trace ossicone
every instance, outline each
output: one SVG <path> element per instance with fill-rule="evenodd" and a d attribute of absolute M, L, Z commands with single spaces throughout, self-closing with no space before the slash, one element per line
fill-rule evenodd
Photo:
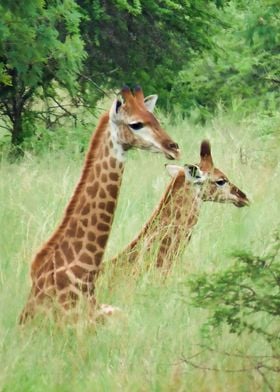
<path fill-rule="evenodd" d="M 142 89 L 140 85 L 136 85 L 134 88 L 134 95 L 138 102 L 144 102 L 144 95 Z"/>
<path fill-rule="evenodd" d="M 203 140 L 201 143 L 200 152 L 200 156 L 201 160 L 200 165 L 204 168 L 206 168 L 207 166 L 208 169 L 214 166 L 211 154 L 211 146 L 209 141 L 207 140 Z"/>
<path fill-rule="evenodd" d="M 208 157 L 206 156 L 211 156 L 211 145 L 209 141 L 210 140 L 204 140 L 201 142 L 200 153 L 201 158 Z"/>
<path fill-rule="evenodd" d="M 128 101 L 133 98 L 132 92 L 131 92 L 130 88 L 126 85 L 124 85 L 121 90 L 121 94 L 124 100 L 127 101 Z"/>

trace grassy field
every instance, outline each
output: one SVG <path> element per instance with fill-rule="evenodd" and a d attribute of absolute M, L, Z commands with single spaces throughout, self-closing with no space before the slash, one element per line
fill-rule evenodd
<path fill-rule="evenodd" d="M 279 155 L 279 118 L 255 116 L 248 118 L 220 114 L 205 126 L 194 125 L 185 120 L 172 121 L 167 118 L 162 119 L 166 128 L 182 148 L 182 163 L 198 163 L 200 140 L 210 138 L 215 165 L 226 173 L 230 179 L 248 195 L 252 203 L 249 208 L 238 209 L 233 206 L 205 203 L 192 238 L 182 257 L 177 260 L 169 277 L 164 281 L 153 267 L 131 277 L 129 266 L 115 271 L 113 280 L 108 263 L 98 283 L 98 301 L 117 305 L 123 309 L 125 315 L 120 319 L 111 321 L 93 330 L 79 325 L 62 328 L 47 324 L 34 324 L 21 328 L 17 324 L 17 319 L 26 299 L 30 285 L 29 270 L 32 256 L 43 241 L 47 239 L 57 223 L 76 183 L 82 166 L 83 156 L 70 150 L 52 152 L 38 157 L 28 154 L 20 163 L 10 164 L 3 160 L 0 164 L 0 289 L 1 301 L 0 324 L 0 391 L 18 392 L 34 391 L 200 391 L 269 391 L 271 387 L 280 390 L 280 381 L 276 374 L 267 373 L 268 381 L 257 370 L 237 371 L 242 368 L 252 369 L 251 360 L 224 355 L 225 352 L 253 355 L 271 355 L 270 347 L 255 334 L 237 336 L 229 333 L 227 328 L 214 331 L 210 338 L 205 336 L 201 328 L 207 317 L 207 311 L 191 307 L 186 282 L 190 274 L 203 271 L 211 272 L 223 269 L 232 262 L 230 252 L 236 249 L 250 249 L 258 254 L 262 252 L 264 240 L 279 223 L 280 176 Z M 129 153 L 117 211 L 105 258 L 108 259 L 130 241 L 150 215 L 169 179 L 164 167 L 164 156 L 135 151 Z M 205 368 L 216 368 L 222 371 L 200 370 L 187 363 L 188 358 Z M 213 348 L 214 352 L 202 349 L 205 344 Z"/>

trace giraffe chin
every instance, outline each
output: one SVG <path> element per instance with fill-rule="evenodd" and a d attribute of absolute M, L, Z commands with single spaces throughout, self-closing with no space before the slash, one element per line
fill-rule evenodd
<path fill-rule="evenodd" d="M 169 160 L 176 160 L 174 159 L 176 158 L 171 155 L 167 153 L 165 153 L 165 157 Z"/>
<path fill-rule="evenodd" d="M 247 199 L 243 199 L 245 200 L 240 200 L 236 202 L 234 202 L 234 205 L 239 208 L 246 207 L 244 206 L 249 206 L 250 204 L 249 200 Z"/>

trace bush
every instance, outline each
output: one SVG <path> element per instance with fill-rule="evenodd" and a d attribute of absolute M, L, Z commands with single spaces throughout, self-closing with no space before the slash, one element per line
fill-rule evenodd
<path fill-rule="evenodd" d="M 279 23 L 280 11 L 279 2 L 273 1 L 269 4 L 257 1 L 251 2 L 243 1 L 239 2 L 232 2 L 220 12 L 220 16 L 223 20 L 224 26 L 215 37 L 216 46 L 215 50 L 205 50 L 202 56 L 195 56 L 191 60 L 178 75 L 177 79 L 173 86 L 171 99 L 176 103 L 177 109 L 182 110 L 186 113 L 192 112 L 194 108 L 199 108 L 199 120 L 207 118 L 215 111 L 217 104 L 221 102 L 227 107 L 231 107 L 237 99 L 242 101 L 241 110 L 253 112 L 256 108 L 267 113 L 272 113 L 279 104 L 280 70 L 279 66 L 280 54 L 280 38 Z"/>
<path fill-rule="evenodd" d="M 235 254 L 235 261 L 232 267 L 220 272 L 211 275 L 207 274 L 193 277 L 189 282 L 193 304 L 198 307 L 209 309 L 211 315 L 207 323 L 208 326 L 216 327 L 226 323 L 229 327 L 231 332 L 240 334 L 245 331 L 258 333 L 264 338 L 276 349 L 277 345 L 279 352 L 280 334 L 279 326 L 280 318 L 280 231 L 276 231 L 265 246 L 263 254 L 259 256 L 249 252 L 241 251 Z"/>

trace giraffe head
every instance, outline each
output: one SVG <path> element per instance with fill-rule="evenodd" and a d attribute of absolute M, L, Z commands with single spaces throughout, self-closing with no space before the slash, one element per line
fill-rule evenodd
<path fill-rule="evenodd" d="M 233 184 L 223 172 L 214 166 L 212 159 L 210 141 L 205 140 L 201 143 L 200 154 L 200 161 L 199 165 L 189 165 L 187 164 L 182 167 L 175 165 L 166 165 L 167 170 L 172 177 L 176 177 L 179 175 L 184 175 L 186 180 L 185 184 L 192 184 L 197 187 L 199 197 L 204 201 L 210 201 L 222 203 L 231 203 L 238 207 L 249 206 L 249 201 L 247 197 L 237 186 Z"/>
<path fill-rule="evenodd" d="M 124 87 L 121 91 L 122 100 L 116 99 L 111 107 L 109 115 L 111 124 L 116 128 L 118 142 L 125 151 L 131 148 L 138 148 L 148 150 L 154 152 L 163 152 L 168 159 L 179 159 L 179 145 L 173 141 L 162 128 L 155 116 L 152 114 L 157 100 L 157 95 L 152 95 L 145 98 L 144 97 L 141 87 L 137 86 L 132 93 L 128 87 Z"/>

